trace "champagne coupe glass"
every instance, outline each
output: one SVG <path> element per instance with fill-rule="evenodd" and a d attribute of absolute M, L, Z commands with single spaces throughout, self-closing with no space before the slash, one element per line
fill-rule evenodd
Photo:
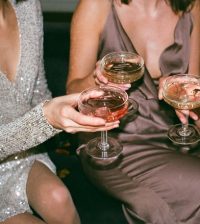
<path fill-rule="evenodd" d="M 135 53 L 123 51 L 119 51 L 121 52 L 113 52 L 106 55 L 102 58 L 101 63 L 101 68 L 105 77 L 107 77 L 108 81 L 113 82 L 111 83 L 123 84 L 132 83 L 136 81 L 142 77 L 144 73 L 144 62 L 143 58 L 139 55 Z"/>
<path fill-rule="evenodd" d="M 163 97 L 166 102 L 173 107 L 180 110 L 193 110 L 200 107 L 200 77 L 194 75 L 188 74 L 180 74 L 176 75 L 173 75 L 168 77 L 165 82 L 163 88 Z M 170 140 L 177 144 L 186 145 L 197 143 L 200 139 L 198 128 L 191 124 L 186 123 L 188 124 L 178 124 L 174 125 L 170 128 L 168 132 L 168 136 Z M 185 115 L 187 119 L 188 119 L 188 115 Z"/>
<path fill-rule="evenodd" d="M 123 90 L 119 88 L 110 86 L 98 86 L 100 87 L 95 87 L 87 89 L 81 93 L 78 102 L 78 108 L 81 113 L 92 116 L 99 117 L 104 119 L 108 122 L 112 122 L 118 120 L 126 114 L 128 110 L 128 97 L 127 93 Z M 86 146 L 86 150 L 87 154 L 91 156 L 94 160 L 98 161 L 103 164 L 108 164 L 112 162 L 118 158 L 122 151 L 122 145 L 115 139 L 107 136 L 107 131 L 101 131 L 101 137 L 97 137 L 89 141 Z"/>
<path fill-rule="evenodd" d="M 143 58 L 139 55 L 135 53 L 126 51 L 121 51 L 117 52 L 113 52 L 106 55 L 102 58 L 100 65 L 100 67 L 104 76 L 109 80 L 107 81 L 117 84 L 126 84 L 135 82 L 141 78 L 143 76 L 144 72 L 144 62 Z M 129 105 L 130 109 L 128 115 L 130 115 L 135 114 L 135 110 L 137 110 L 138 106 L 136 101 L 132 99 L 129 99 Z M 133 108 L 133 113 L 132 111 Z"/>

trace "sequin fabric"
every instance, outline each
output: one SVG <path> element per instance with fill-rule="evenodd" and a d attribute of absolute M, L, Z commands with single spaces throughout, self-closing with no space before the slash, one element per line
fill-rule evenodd
<path fill-rule="evenodd" d="M 0 191 L 0 222 L 10 217 L 26 211 L 31 212 L 30 208 L 27 201 L 26 190 L 26 185 L 28 174 L 35 160 L 39 160 L 48 166 L 55 173 L 55 167 L 44 150 L 40 150 L 39 145 L 60 131 L 55 129 L 48 123 L 43 114 L 42 106 L 44 101 L 52 97 L 47 87 L 44 71 L 43 60 L 43 30 L 41 6 L 39 0 L 28 0 L 17 3 L 13 0 L 10 0 L 16 14 L 20 36 L 20 58 L 17 69 L 15 81 L 11 82 L 1 70 L 0 73 L 0 126 Z"/>

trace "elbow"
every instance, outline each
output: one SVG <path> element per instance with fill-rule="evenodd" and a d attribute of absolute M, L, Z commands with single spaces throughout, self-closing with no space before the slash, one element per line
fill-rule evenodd
<path fill-rule="evenodd" d="M 80 92 L 77 88 L 77 84 L 78 86 L 77 81 L 76 82 L 75 80 L 71 82 L 66 84 L 66 94 L 71 94 L 75 93 Z"/>

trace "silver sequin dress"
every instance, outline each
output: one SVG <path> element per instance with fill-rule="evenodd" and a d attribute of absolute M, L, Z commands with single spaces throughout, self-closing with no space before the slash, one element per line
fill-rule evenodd
<path fill-rule="evenodd" d="M 48 166 L 55 173 L 55 167 L 46 153 L 39 149 L 38 145 L 48 139 L 55 135 L 58 131 L 48 124 L 48 123 L 43 115 L 42 106 L 43 101 L 52 97 L 47 87 L 44 71 L 43 62 L 43 30 L 41 6 L 39 0 L 29 0 L 16 3 L 15 0 L 10 0 L 16 14 L 20 36 L 20 58 L 17 69 L 16 78 L 14 82 L 9 81 L 4 73 L 0 71 L 0 147 L 0 222 L 7 218 L 26 211 L 31 212 L 30 208 L 27 201 L 26 190 L 26 183 L 29 171 L 35 160 L 39 160 Z"/>

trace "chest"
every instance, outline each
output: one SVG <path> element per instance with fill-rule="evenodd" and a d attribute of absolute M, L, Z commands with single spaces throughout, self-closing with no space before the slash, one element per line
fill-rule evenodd
<path fill-rule="evenodd" d="M 160 57 L 163 51 L 168 47 L 174 42 L 174 34 L 175 30 L 179 17 L 167 9 L 162 12 L 164 13 L 158 13 L 154 15 L 150 15 L 143 13 L 138 13 L 138 11 L 133 11 L 136 9 L 131 8 L 131 10 L 126 8 L 121 10 L 117 10 L 117 13 L 122 26 L 129 38 L 137 52 L 144 58 L 145 64 L 152 78 L 156 79 L 160 77 L 161 73 L 159 63 Z"/>
<path fill-rule="evenodd" d="M 0 88 L 1 102 L 5 101 L 5 102 L 9 101 L 16 105 L 20 104 L 29 102 L 32 98 L 32 96 L 40 70 L 40 65 L 42 53 L 42 40 L 43 42 L 42 27 L 38 25 L 40 24 L 40 17 L 37 17 L 36 11 L 32 11 L 35 9 L 34 1 L 23 1 L 22 3 L 15 5 L 15 16 L 17 19 L 15 25 L 12 26 L 12 29 L 4 30 L 2 34 L 0 29 Z M 41 72 L 43 72 L 43 67 L 41 67 Z"/>
<path fill-rule="evenodd" d="M 7 21 L 8 24 L 5 26 L 0 26 L 0 73 L 1 81 L 3 80 L 10 85 L 10 84 L 14 84 L 15 88 L 20 88 L 22 91 L 25 82 L 33 79 L 37 76 L 38 68 L 41 43 L 42 43 L 42 30 L 39 24 L 40 18 L 37 18 L 36 11 L 35 2 L 33 1 L 23 1 L 22 3 L 18 4 L 11 3 L 10 8 L 10 12 L 9 17 Z M 24 88 L 29 89 L 27 86 Z M 25 85 L 31 85 L 30 83 Z M 21 84 L 21 79 L 23 81 Z"/>
<path fill-rule="evenodd" d="M 10 26 L 2 28 L 1 26 L 0 29 L 0 56 L 1 54 L 0 61 L 0 71 L 7 76 L 7 78 L 11 81 L 13 81 L 15 78 L 17 67 L 19 62 L 20 52 L 20 45 L 19 32 L 16 19 L 15 18 Z"/>

